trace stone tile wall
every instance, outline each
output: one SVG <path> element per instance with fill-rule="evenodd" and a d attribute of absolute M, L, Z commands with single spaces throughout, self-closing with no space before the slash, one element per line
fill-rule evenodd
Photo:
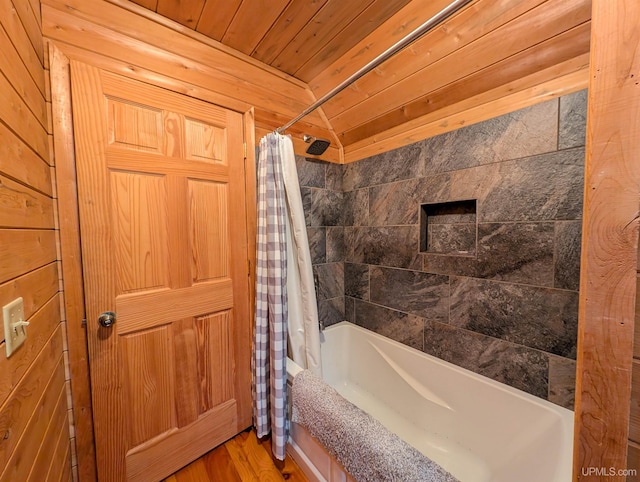
<path fill-rule="evenodd" d="M 344 228 L 342 181 L 342 166 L 296 156 L 297 167 L 300 184 L 316 286 L 319 318 L 325 327 L 344 320 Z"/>
<path fill-rule="evenodd" d="M 298 159 L 298 164 L 316 273 L 319 279 L 318 294 L 320 315 L 326 326 L 344 318 L 417 349 L 572 409 L 574 391 L 586 106 L 586 92 L 582 91 L 343 166 L 335 166 Z M 424 253 L 420 249 L 420 205 L 476 199 L 476 252 L 470 256 Z"/>

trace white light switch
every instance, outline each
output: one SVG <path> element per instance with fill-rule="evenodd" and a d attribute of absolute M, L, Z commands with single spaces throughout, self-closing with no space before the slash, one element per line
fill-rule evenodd
<path fill-rule="evenodd" d="M 25 340 L 27 336 L 27 332 L 26 327 L 30 324 L 24 320 L 24 306 L 23 299 L 21 296 L 3 307 L 3 318 L 6 352 L 6 356 L 9 357 Z"/>

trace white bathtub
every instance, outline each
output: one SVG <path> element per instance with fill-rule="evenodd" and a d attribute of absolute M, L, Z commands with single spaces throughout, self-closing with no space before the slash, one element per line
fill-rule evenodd
<path fill-rule="evenodd" d="M 573 412 L 523 392 L 456 366 L 347 322 L 342 322 L 326 329 L 323 334 L 322 353 L 323 376 L 341 395 L 373 416 L 389 429 L 464 482 L 566 482 L 571 480 L 573 437 Z M 292 423 L 290 453 L 312 480 L 345 480 L 337 463 L 326 460 L 327 454 L 312 444 L 317 442 L 298 426 Z M 301 369 L 289 359 L 288 370 L 292 377 Z"/>

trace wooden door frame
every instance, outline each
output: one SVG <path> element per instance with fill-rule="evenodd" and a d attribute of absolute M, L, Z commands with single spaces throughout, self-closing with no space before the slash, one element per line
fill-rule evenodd
<path fill-rule="evenodd" d="M 75 430 L 76 451 L 79 477 L 82 482 L 97 481 L 90 384 L 89 361 L 86 329 L 83 322 L 85 315 L 77 186 L 71 99 L 70 61 L 74 56 L 65 51 L 65 47 L 48 40 L 50 75 L 52 98 L 53 148 L 55 158 L 56 176 L 56 193 L 58 209 L 62 286 L 67 326 L 68 348 Z M 255 266 L 256 213 L 256 189 L 255 152 L 253 148 L 247 148 L 245 158 L 245 182 L 248 256 L 251 266 Z M 255 145 L 255 126 L 254 111 L 251 109 L 243 113 L 244 142 L 251 147 Z M 254 299 L 255 281 L 255 270 L 252 269 L 248 278 L 250 299 Z M 125 64 L 109 59 L 112 69 L 105 69 L 121 75 Z M 250 302 L 250 319 L 253 319 L 254 307 Z M 179 81 L 167 78 L 166 84 L 174 84 Z M 85 57 L 79 61 L 90 63 Z M 235 110 L 227 106 L 220 105 L 225 108 Z M 189 90 L 185 84 L 185 91 Z"/>

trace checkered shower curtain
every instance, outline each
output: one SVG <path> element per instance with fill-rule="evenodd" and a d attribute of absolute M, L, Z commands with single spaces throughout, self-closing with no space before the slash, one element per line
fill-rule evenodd
<path fill-rule="evenodd" d="M 254 422 L 259 438 L 272 432 L 272 452 L 277 459 L 284 460 L 288 431 L 287 421 L 286 370 L 287 348 L 287 287 L 286 202 L 282 163 L 279 144 L 285 140 L 281 134 L 272 133 L 261 139 L 258 164 L 257 248 L 255 333 L 252 362 L 253 374 Z"/>

